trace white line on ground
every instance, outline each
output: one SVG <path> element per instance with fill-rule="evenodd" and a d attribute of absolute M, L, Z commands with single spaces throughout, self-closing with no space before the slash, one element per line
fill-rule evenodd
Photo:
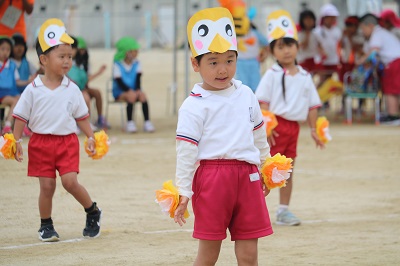
<path fill-rule="evenodd" d="M 145 234 L 157 234 L 166 233 L 183 232 L 193 232 L 193 229 L 175 229 L 173 230 L 164 230 L 154 231 L 150 231 L 142 232 Z"/>
<path fill-rule="evenodd" d="M 13 246 L 0 247 L 0 250 L 4 250 L 17 249 L 31 247 L 45 245 L 63 243 L 72 243 L 79 242 L 85 240 L 84 238 L 78 238 L 74 239 L 69 239 L 56 242 L 41 242 L 30 244 L 17 245 Z"/>

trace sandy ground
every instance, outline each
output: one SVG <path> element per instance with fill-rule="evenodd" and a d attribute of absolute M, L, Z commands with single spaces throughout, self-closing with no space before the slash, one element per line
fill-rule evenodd
<path fill-rule="evenodd" d="M 94 161 L 86 157 L 82 148 L 80 181 L 103 210 L 102 233 L 98 239 L 87 240 L 82 238 L 85 216 L 82 207 L 62 188 L 59 178 L 54 200 L 53 221 L 62 241 L 50 244 L 41 243 L 37 238 L 37 231 L 40 223 L 37 205 L 39 187 L 37 179 L 26 177 L 27 157 L 23 163 L 0 160 L 0 265 L 191 265 L 196 255 L 197 241 L 192 238 L 193 215 L 182 229 L 161 213 L 159 207 L 154 201 L 154 191 L 162 186 L 163 181 L 174 178 L 175 158 L 175 133 L 176 119 L 167 103 L 168 87 L 171 83 L 172 73 L 172 53 L 165 51 L 144 51 L 139 55 L 144 69 L 143 84 L 149 99 L 152 119 L 157 130 L 153 135 L 140 132 L 129 135 L 121 131 L 120 110 L 117 105 L 110 106 L 112 129 L 108 131 L 112 144 L 109 154 L 102 160 Z M 400 127 L 373 126 L 372 118 L 368 117 L 361 123 L 356 123 L 351 126 L 343 125 L 340 119 L 333 123 L 331 130 L 334 139 L 325 150 L 318 150 L 314 147 L 306 127 L 302 128 L 295 171 L 295 185 L 291 209 L 304 221 L 300 227 L 282 227 L 274 225 L 274 235 L 259 240 L 259 265 L 400 265 L 400 180 L 398 173 L 400 158 Z M 109 65 L 107 73 L 93 82 L 93 87 L 99 87 L 105 94 L 105 84 L 111 73 L 112 51 L 92 50 L 93 69 L 104 63 Z M 236 265 L 233 244 L 228 238 L 223 243 L 218 265 Z M 266 199 L 271 218 L 275 222 L 275 213 L 278 202 L 278 191 L 273 191 Z M 182 102 L 184 55 L 179 53 L 179 83 L 178 106 Z M 136 117 L 141 130 L 142 113 L 138 105 Z M 198 80 L 198 75 L 191 73 L 190 84 Z M 22 144 L 27 147 L 27 140 Z"/>

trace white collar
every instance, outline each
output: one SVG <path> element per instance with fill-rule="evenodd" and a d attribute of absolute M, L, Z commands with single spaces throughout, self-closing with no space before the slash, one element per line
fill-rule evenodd
<path fill-rule="evenodd" d="M 209 96 L 213 94 L 212 93 L 208 91 L 203 88 L 202 87 L 202 83 L 196 83 L 192 91 L 191 92 L 190 96 L 199 97 L 200 97 L 204 98 Z M 242 84 L 243 83 L 239 80 L 231 79 L 233 80 L 231 80 L 233 84 L 236 88 L 237 89 L 239 89 Z"/>
<path fill-rule="evenodd" d="M 34 79 L 33 83 L 34 87 L 36 87 L 45 86 L 42 81 L 41 79 L 41 75 L 39 75 Z M 70 83 L 70 79 L 64 75 L 64 76 L 61 82 L 60 86 L 64 86 L 67 87 Z"/>
<path fill-rule="evenodd" d="M 283 68 L 282 67 L 277 64 L 279 63 L 274 63 L 271 68 L 273 71 L 278 72 L 283 72 Z M 305 75 L 306 75 L 310 74 L 299 65 L 297 65 L 297 67 L 299 71 L 300 74 Z"/>

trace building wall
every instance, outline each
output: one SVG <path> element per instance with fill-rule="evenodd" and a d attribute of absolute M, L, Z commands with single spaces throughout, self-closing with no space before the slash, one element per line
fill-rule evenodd
<path fill-rule="evenodd" d="M 33 13 L 27 19 L 28 44 L 33 45 L 39 26 L 48 18 L 56 17 L 63 20 L 70 34 L 84 37 L 90 47 L 113 47 L 116 41 L 123 36 L 127 35 L 135 37 L 141 44 L 144 49 L 156 46 L 172 46 L 174 31 L 174 0 L 47 0 L 36 0 Z M 319 9 L 324 3 L 331 2 L 338 6 L 342 14 L 347 15 L 346 0 L 305 0 L 301 1 L 285 0 L 247 0 L 247 5 L 257 7 L 257 15 L 254 21 L 261 31 L 265 32 L 265 19 L 271 11 L 282 8 L 288 10 L 297 22 L 299 13 L 305 5 L 312 9 L 318 15 Z M 200 9 L 212 6 L 219 6 L 218 0 L 176 0 L 177 12 L 177 31 L 178 47 L 186 42 L 186 22 L 189 17 L 185 17 L 185 4 L 188 5 L 189 16 Z"/>

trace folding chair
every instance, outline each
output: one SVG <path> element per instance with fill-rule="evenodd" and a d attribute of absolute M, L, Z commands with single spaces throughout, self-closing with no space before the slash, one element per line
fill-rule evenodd
<path fill-rule="evenodd" d="M 371 91 L 361 91 L 358 84 L 352 84 L 351 76 L 351 72 L 346 72 L 344 76 L 344 84 L 346 96 L 345 101 L 345 105 L 346 123 L 350 125 L 352 124 L 352 99 L 373 99 L 375 107 L 375 124 L 378 125 L 380 124 L 380 106 L 379 83 L 379 78 L 376 76 L 372 77 L 374 78 Z"/>
<path fill-rule="evenodd" d="M 107 81 L 106 88 L 106 101 L 105 116 L 106 120 L 110 122 L 109 117 L 108 119 L 109 111 L 109 106 L 112 104 L 116 104 L 120 106 L 121 118 L 121 128 L 124 128 L 125 122 L 124 112 L 125 113 L 126 102 L 122 101 L 115 101 L 112 92 L 112 87 L 113 79 L 111 78 Z"/>

